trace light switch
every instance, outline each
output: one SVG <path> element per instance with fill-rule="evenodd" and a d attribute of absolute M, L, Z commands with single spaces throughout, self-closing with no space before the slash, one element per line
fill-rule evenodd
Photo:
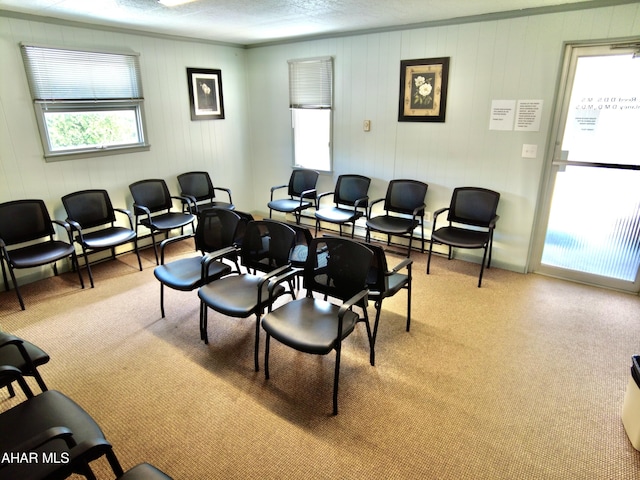
<path fill-rule="evenodd" d="M 369 120 L 364 120 L 363 125 L 363 129 L 365 132 L 369 132 L 371 128 L 371 121 Z"/>
<path fill-rule="evenodd" d="M 522 153 L 522 158 L 536 158 L 537 156 L 537 145 L 533 144 L 523 144 Z"/>

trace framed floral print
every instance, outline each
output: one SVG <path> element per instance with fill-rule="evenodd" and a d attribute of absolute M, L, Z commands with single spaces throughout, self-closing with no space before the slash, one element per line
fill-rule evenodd
<path fill-rule="evenodd" d="M 200 120 L 225 119 L 224 111 L 222 85 L 221 70 L 215 69 L 187 68 L 188 86 L 191 114 L 191 120 Z"/>
<path fill-rule="evenodd" d="M 445 122 L 449 61 L 450 57 L 427 59 L 401 60 L 399 110 L 398 121 L 413 122 Z"/>

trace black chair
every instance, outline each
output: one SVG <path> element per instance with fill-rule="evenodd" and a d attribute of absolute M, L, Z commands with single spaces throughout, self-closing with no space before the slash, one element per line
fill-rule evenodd
<path fill-rule="evenodd" d="M 134 229 L 131 214 L 128 210 L 113 207 L 109 196 L 106 190 L 85 190 L 66 195 L 61 199 L 67 214 L 67 221 L 75 234 L 75 241 L 81 245 L 92 289 L 95 286 L 88 257 L 88 253 L 111 249 L 111 258 L 115 259 L 115 247 L 128 243 L 133 242 L 139 266 L 139 271 L 143 271 L 139 253 L 136 233 Z M 125 215 L 128 221 L 128 227 L 115 226 L 116 218 L 115 212 Z"/>
<path fill-rule="evenodd" d="M 378 245 L 368 244 L 367 246 L 373 251 L 373 255 L 369 272 L 367 279 L 367 284 L 369 291 L 369 299 L 374 302 L 376 310 L 376 316 L 373 331 L 372 340 L 372 344 L 375 345 L 382 308 L 383 299 L 393 296 L 402 290 L 407 290 L 407 308 L 406 331 L 410 332 L 411 312 L 412 276 L 412 268 L 413 260 L 406 258 L 393 267 L 393 269 L 389 269 L 384 249 Z M 375 350 L 372 349 L 371 365 L 375 364 Z M 406 274 L 402 272 L 406 270 Z"/>
<path fill-rule="evenodd" d="M 230 189 L 218 187 L 214 187 L 209 173 L 205 171 L 195 171 L 181 174 L 177 177 L 181 190 L 181 196 L 190 198 L 192 202 L 191 205 L 195 207 L 195 213 L 199 214 L 204 209 L 213 207 L 233 210 L 235 207 L 233 203 Z M 220 201 L 216 199 L 216 191 L 225 192 L 228 197 L 229 202 Z M 184 203 L 184 210 L 188 209 L 190 203 Z"/>
<path fill-rule="evenodd" d="M 122 476 L 123 471 L 110 443 L 106 439 L 100 427 L 86 411 L 71 399 L 58 391 L 48 389 L 35 397 L 18 368 L 4 365 L 0 367 L 0 383 L 18 381 L 27 399 L 0 414 L 0 451 L 34 455 L 38 462 L 9 462 L 0 464 L 0 479 L 63 479 L 73 474 L 80 474 L 89 479 L 96 478 L 91 470 L 90 462 L 105 456 L 116 477 Z"/>
<path fill-rule="evenodd" d="M 237 275 L 230 275 L 203 286 L 197 292 L 202 303 L 201 330 L 201 339 L 208 344 L 208 308 L 229 317 L 244 318 L 256 315 L 254 356 L 255 370 L 259 370 L 258 356 L 260 321 L 263 312 L 275 298 L 288 292 L 282 285 L 274 291 L 272 295 L 268 295 L 268 279 L 290 269 L 289 257 L 295 241 L 295 233 L 292 228 L 280 222 L 269 220 L 248 222 L 241 249 L 241 261 L 247 272 L 256 271 L 267 273 L 245 273 Z M 214 253 L 207 257 L 207 261 L 214 261 L 225 253 L 221 252 L 217 257 Z M 294 290 L 289 290 L 290 295 L 295 296 Z"/>
<path fill-rule="evenodd" d="M 20 371 L 22 376 L 29 376 L 33 377 L 42 391 L 46 391 L 48 389 L 38 370 L 38 367 L 45 364 L 50 361 L 50 356 L 40 348 L 30 342 L 11 334 L 4 332 L 0 332 L 0 365 L 8 365 L 16 368 Z M 0 384 L 0 387 L 5 386 L 7 387 L 10 397 L 14 397 L 15 393 L 12 382 L 4 385 Z"/>
<path fill-rule="evenodd" d="M 271 188 L 270 202 L 268 203 L 270 219 L 274 210 L 285 213 L 294 213 L 297 225 L 300 223 L 301 212 L 308 208 L 317 206 L 317 195 L 316 186 L 319 172 L 313 170 L 301 169 L 294 169 L 291 175 L 288 185 L 279 185 Z M 277 190 L 287 188 L 288 198 L 274 199 L 274 194 Z"/>
<path fill-rule="evenodd" d="M 494 230 L 499 217 L 496 213 L 500 197 L 499 193 L 485 188 L 469 187 L 462 187 L 454 189 L 449 207 L 440 209 L 434 212 L 433 223 L 427 265 L 427 274 L 430 274 L 430 264 L 434 242 L 448 246 L 448 259 L 452 259 L 452 247 L 471 249 L 477 249 L 481 248 L 484 250 L 478 282 L 478 288 L 481 286 L 485 264 L 490 269 Z M 447 211 L 448 226 L 436 228 L 437 217 Z"/>
<path fill-rule="evenodd" d="M 425 239 L 424 234 L 424 221 L 425 201 L 428 185 L 419 181 L 402 179 L 390 181 L 385 198 L 376 200 L 371 203 L 366 223 L 366 241 L 370 242 L 370 231 L 376 231 L 387 235 L 387 244 L 390 243 L 391 236 L 403 236 L 408 235 L 409 241 L 407 257 L 411 255 L 411 247 L 415 228 L 420 224 L 422 245 L 420 252 L 424 252 Z M 384 201 L 384 215 L 373 216 L 373 205 Z"/>
<path fill-rule="evenodd" d="M 79 267 L 78 261 L 71 234 L 70 226 L 66 223 L 50 218 L 47 208 L 42 200 L 18 200 L 0 204 L 0 242 L 2 270 L 5 287 L 8 291 L 9 285 L 5 268 L 6 263 L 22 310 L 26 309 L 15 276 L 14 269 L 32 268 L 53 263 L 54 274 L 58 275 L 56 262 L 64 258 L 70 257 L 74 268 L 77 272 L 81 286 L 85 287 Z M 58 224 L 66 230 L 68 242 L 54 239 L 55 232 L 53 224 Z M 8 247 L 25 244 L 12 249 Z"/>
<path fill-rule="evenodd" d="M 326 192 L 319 195 L 317 199 L 318 210 L 315 212 L 316 222 L 316 226 L 315 230 L 316 236 L 321 221 L 338 224 L 340 235 L 342 235 L 342 225 L 351 223 L 352 227 L 351 239 L 354 237 L 355 227 L 355 221 L 367 214 L 368 200 L 368 190 L 371 182 L 370 178 L 360 175 L 339 175 L 334 192 Z M 333 205 L 328 207 L 322 207 L 321 203 L 321 199 L 333 194 Z"/>
<path fill-rule="evenodd" d="M 311 243 L 304 271 L 304 285 L 308 294 L 303 298 L 286 303 L 264 315 L 261 324 L 266 333 L 265 356 L 265 377 L 269 379 L 269 353 L 271 336 L 282 344 L 301 352 L 318 355 L 325 355 L 335 350 L 336 354 L 333 399 L 333 414 L 338 414 L 338 389 L 342 341 L 353 332 L 357 323 L 361 321 L 365 322 L 370 350 L 374 349 L 366 307 L 368 291 L 366 281 L 373 254 L 371 250 L 362 244 L 349 239 L 337 237 L 315 238 Z M 280 287 L 282 282 L 296 273 L 292 271 L 273 280 L 269 286 L 270 290 Z M 364 313 L 362 317 L 353 310 L 354 305 L 360 307 Z M 324 295 L 325 299 L 314 298 L 314 292 Z M 336 303 L 330 302 L 327 297 L 333 299 Z M 371 358 L 375 358 L 372 351 Z"/>
<path fill-rule="evenodd" d="M 192 228 L 196 217 L 193 213 L 176 212 L 172 211 L 173 205 L 172 198 L 191 205 L 190 212 L 194 209 L 190 198 L 178 196 L 171 196 L 165 181 L 161 179 L 149 179 L 136 182 L 128 186 L 134 201 L 133 205 L 135 217 L 136 233 L 140 224 L 150 230 L 157 264 L 159 264 L 158 252 L 155 237 L 155 232 L 163 232 L 168 234 L 171 230 L 184 227 L 191 224 Z"/>
<path fill-rule="evenodd" d="M 240 216 L 230 210 L 215 208 L 211 208 L 201 211 L 195 235 L 196 249 L 200 251 L 201 255 L 176 260 L 165 264 L 165 248 L 170 244 L 183 239 L 179 237 L 172 237 L 163 241 L 160 246 L 161 254 L 161 265 L 154 269 L 154 275 L 160 283 L 160 302 L 162 319 L 165 317 L 164 300 L 164 286 L 181 291 L 192 291 L 210 282 L 230 273 L 232 269 L 229 265 L 221 261 L 210 262 L 205 272 L 203 268 L 205 254 L 227 248 L 232 261 L 237 264 L 236 259 L 237 255 L 234 242 L 237 228 L 241 220 Z"/>

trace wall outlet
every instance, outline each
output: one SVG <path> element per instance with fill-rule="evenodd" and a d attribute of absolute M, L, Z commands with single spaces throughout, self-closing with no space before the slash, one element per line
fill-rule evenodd
<path fill-rule="evenodd" d="M 522 158 L 536 158 L 537 156 L 537 145 L 533 144 L 524 144 L 522 148 Z"/>
<path fill-rule="evenodd" d="M 365 132 L 369 132 L 371 128 L 371 121 L 369 120 L 364 120 L 363 125 L 363 129 Z"/>
<path fill-rule="evenodd" d="M 424 214 L 424 221 L 427 222 L 431 222 L 432 217 L 432 213 L 428 211 L 425 211 Z"/>

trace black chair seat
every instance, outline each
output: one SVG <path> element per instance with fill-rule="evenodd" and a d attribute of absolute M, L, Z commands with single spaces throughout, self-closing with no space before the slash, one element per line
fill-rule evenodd
<path fill-rule="evenodd" d="M 270 209 L 286 213 L 290 213 L 298 211 L 302 209 L 309 208 L 313 206 L 313 202 L 303 201 L 302 204 L 299 200 L 285 199 L 280 199 L 278 200 L 271 201 L 267 204 Z"/>
<path fill-rule="evenodd" d="M 3 345 L 0 349 L 0 365 L 10 365 L 17 368 L 25 375 L 32 375 L 31 367 L 21 353 L 17 346 Z M 21 342 L 24 347 L 26 352 L 34 366 L 40 366 L 49 362 L 50 356 L 40 348 L 28 341 L 22 340 Z M 2 337 L 0 340 L 8 334 L 2 333 Z"/>
<path fill-rule="evenodd" d="M 135 231 L 122 227 L 110 227 L 103 230 L 83 234 L 84 242 L 87 248 L 94 249 L 105 249 L 124 244 L 133 241 L 136 237 Z"/>
<path fill-rule="evenodd" d="M 231 204 L 227 202 L 214 201 L 212 202 L 198 205 L 198 213 L 200 213 L 204 210 L 211 208 L 218 208 L 230 210 L 235 210 L 235 205 Z"/>
<path fill-rule="evenodd" d="M 49 242 L 31 245 L 19 248 L 11 251 L 11 260 L 15 268 L 27 268 L 34 267 L 53 262 L 69 256 L 73 254 L 74 250 L 73 246 L 68 243 L 54 240 Z"/>
<path fill-rule="evenodd" d="M 196 217 L 192 214 L 173 212 L 163 214 L 152 217 L 151 223 L 146 219 L 141 219 L 139 223 L 146 227 L 164 231 L 171 230 L 177 228 L 183 227 L 195 221 Z"/>
<path fill-rule="evenodd" d="M 209 306 L 218 312 L 230 317 L 243 318 L 250 316 L 258 311 L 262 311 L 269 303 L 268 281 L 263 283 L 261 296 L 262 302 L 259 306 L 256 302 L 258 293 L 258 286 L 263 277 L 256 275 L 245 274 L 229 276 L 204 286 L 198 292 L 199 298 Z M 275 296 L 281 295 L 285 291 L 284 287 L 280 286 L 277 292 L 274 293 Z"/>
<path fill-rule="evenodd" d="M 363 216 L 363 212 L 345 209 L 334 207 L 330 207 L 326 208 L 319 209 L 315 214 L 318 219 L 329 222 L 334 223 L 349 223 L 353 222 L 359 218 Z"/>
<path fill-rule="evenodd" d="M 419 225 L 419 222 L 411 219 L 387 215 L 382 215 L 368 219 L 366 223 L 368 229 L 376 231 L 380 231 L 385 233 L 389 233 L 393 235 L 398 235 L 405 234 L 411 231 Z"/>
<path fill-rule="evenodd" d="M 106 454 L 116 474 L 123 473 L 112 451 L 112 446 L 106 439 L 101 429 L 88 413 L 72 400 L 58 391 L 48 390 L 19 404 L 0 414 L 0 451 L 9 452 L 21 445 L 28 445 L 35 438 L 51 428 L 64 427 L 70 430 L 76 445 L 70 448 L 64 440 L 60 439 L 51 440 L 33 451 L 39 450 L 55 456 L 59 461 L 68 455 L 68 463 L 60 463 L 54 478 L 64 478 L 90 462 Z M 44 462 L 39 464 L 14 464 L 4 467 L 0 470 L 2 478 L 28 478 L 31 474 L 35 479 L 38 467 L 50 471 L 52 467 Z"/>
<path fill-rule="evenodd" d="M 434 242 L 442 243 L 456 247 L 463 248 L 484 248 L 490 237 L 489 233 L 485 231 L 477 231 L 477 232 L 467 229 L 455 227 L 443 227 L 433 232 L 432 237 Z"/>
<path fill-rule="evenodd" d="M 202 257 L 192 257 L 190 258 L 180 259 L 154 268 L 154 276 L 163 284 L 173 289 L 183 291 L 191 291 L 201 286 L 215 278 L 221 277 L 230 273 L 232 269 L 229 265 L 217 261 L 210 264 L 208 271 L 208 278 L 202 279 L 201 270 Z"/>
<path fill-rule="evenodd" d="M 325 355 L 335 349 L 337 341 L 336 334 L 338 326 L 338 313 L 341 307 L 324 300 L 305 297 L 285 304 L 273 311 L 263 318 L 262 325 L 266 332 L 277 340 L 299 351 L 312 354 Z M 342 332 L 342 338 L 347 337 L 354 329 L 360 317 L 352 311 L 347 311 L 343 319 Z"/>

